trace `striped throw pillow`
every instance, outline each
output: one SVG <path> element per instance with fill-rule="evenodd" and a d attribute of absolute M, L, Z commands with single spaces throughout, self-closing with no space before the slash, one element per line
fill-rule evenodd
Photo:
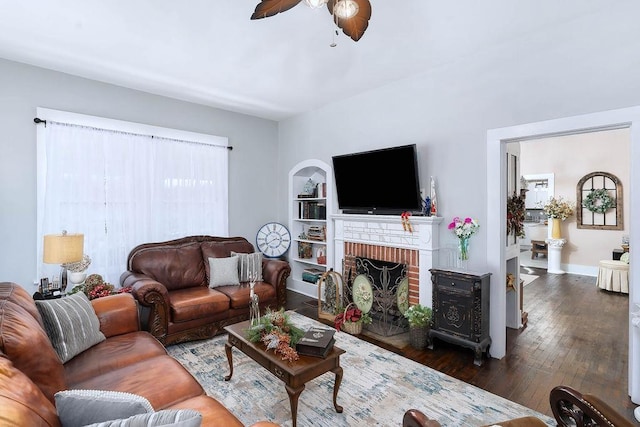
<path fill-rule="evenodd" d="M 78 354 L 99 343 L 106 339 L 100 328 L 99 320 L 87 296 L 82 291 L 68 296 L 57 299 L 35 301 L 44 323 L 45 330 L 56 352 L 64 364 Z"/>
<path fill-rule="evenodd" d="M 238 270 L 240 282 L 249 282 L 253 276 L 255 281 L 263 281 L 262 270 L 262 259 L 263 257 L 261 252 L 249 253 L 241 253 L 231 252 L 231 256 L 238 256 Z"/>

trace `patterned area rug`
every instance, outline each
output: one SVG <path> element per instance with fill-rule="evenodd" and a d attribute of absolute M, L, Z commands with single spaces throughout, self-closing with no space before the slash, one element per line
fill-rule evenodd
<path fill-rule="evenodd" d="M 411 408 L 418 408 L 445 426 L 478 426 L 529 415 L 537 416 L 550 426 L 556 425 L 555 420 L 537 412 L 431 369 L 343 332 L 335 334 L 336 344 L 347 352 L 340 358 L 344 374 L 338 397 L 338 404 L 344 407 L 344 413 L 336 414 L 332 403 L 334 374 L 327 373 L 308 383 L 298 402 L 298 426 L 400 426 L 405 411 Z M 236 349 L 233 350 L 234 375 L 228 383 L 222 378 L 230 372 L 224 349 L 226 334 L 206 341 L 198 341 L 171 346 L 166 349 L 197 378 L 209 395 L 222 402 L 246 425 L 262 420 L 268 420 L 284 426 L 292 426 L 288 396 L 281 381 Z M 292 322 L 305 330 L 320 323 L 294 312 L 289 312 Z"/>

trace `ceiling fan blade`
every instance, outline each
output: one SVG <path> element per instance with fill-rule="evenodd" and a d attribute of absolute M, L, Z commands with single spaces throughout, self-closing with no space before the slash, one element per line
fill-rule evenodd
<path fill-rule="evenodd" d="M 259 19 L 272 16 L 277 14 L 289 10 L 298 4 L 303 0 L 262 0 L 256 7 L 254 12 L 251 17 L 252 20 Z"/>
<path fill-rule="evenodd" d="M 369 0 L 354 0 L 358 5 L 359 9 L 356 15 L 347 19 L 339 18 L 333 14 L 334 7 L 338 0 L 329 0 L 327 4 L 330 13 L 332 14 L 337 26 L 341 28 L 345 34 L 355 41 L 357 41 L 362 37 L 368 26 L 369 20 L 371 16 L 372 10 Z"/>

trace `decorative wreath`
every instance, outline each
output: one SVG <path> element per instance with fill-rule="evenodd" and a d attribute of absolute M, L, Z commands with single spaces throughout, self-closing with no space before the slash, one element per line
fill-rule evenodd
<path fill-rule="evenodd" d="M 583 202 L 583 206 L 590 211 L 596 213 L 603 214 L 610 209 L 615 206 L 615 202 L 604 187 L 600 189 L 593 189 L 585 198 Z"/>

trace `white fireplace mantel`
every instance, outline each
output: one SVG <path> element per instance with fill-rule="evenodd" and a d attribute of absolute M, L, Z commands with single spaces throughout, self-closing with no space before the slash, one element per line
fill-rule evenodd
<path fill-rule="evenodd" d="M 404 230 L 400 215 L 369 215 L 347 214 L 336 214 L 331 216 L 334 223 L 334 262 L 335 270 L 341 272 L 344 256 L 344 242 L 350 242 L 397 248 L 412 249 L 417 250 L 419 254 L 419 304 L 432 307 L 432 284 L 429 269 L 438 265 L 439 245 L 439 225 L 442 221 L 443 217 L 410 216 L 409 221 L 411 225 L 412 231 Z"/>

